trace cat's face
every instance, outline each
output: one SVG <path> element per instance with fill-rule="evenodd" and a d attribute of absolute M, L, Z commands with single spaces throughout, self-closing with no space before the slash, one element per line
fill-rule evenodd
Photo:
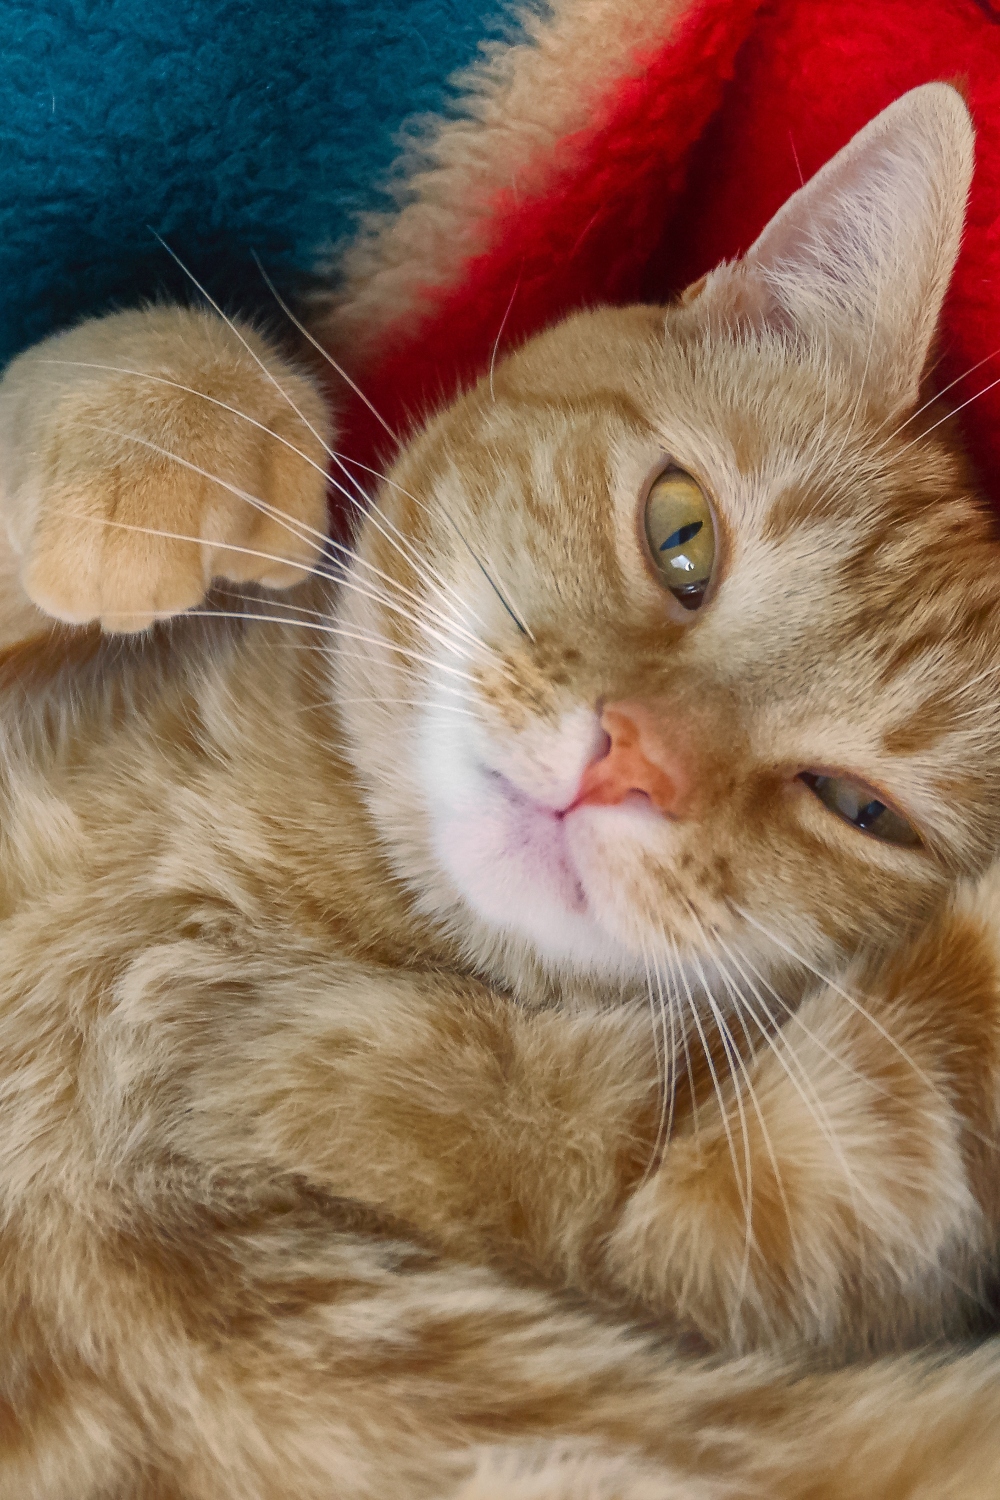
<path fill-rule="evenodd" d="M 540 960 L 543 966 L 629 981 L 654 964 L 682 965 L 686 974 L 768 972 L 794 954 L 816 964 L 901 931 L 964 871 L 980 868 L 1000 840 L 1000 709 L 995 706 L 1000 576 L 990 522 L 970 492 L 963 464 L 930 413 L 910 421 L 935 316 L 909 307 L 944 291 L 958 239 L 935 197 L 926 231 L 937 240 L 908 303 L 900 292 L 895 335 L 878 322 L 885 281 L 868 316 L 843 326 L 791 288 L 787 252 L 766 267 L 767 233 L 745 262 L 721 272 L 683 306 L 584 313 L 536 339 L 429 426 L 397 467 L 365 536 L 344 620 L 364 641 L 338 667 L 345 714 L 379 825 L 401 873 L 480 961 Z M 959 135 L 965 115 L 959 103 L 948 118 Z M 961 224 L 962 181 L 949 208 Z"/>

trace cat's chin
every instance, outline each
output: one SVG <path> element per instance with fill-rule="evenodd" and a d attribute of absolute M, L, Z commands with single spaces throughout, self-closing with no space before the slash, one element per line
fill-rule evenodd
<path fill-rule="evenodd" d="M 617 809 L 583 809 L 567 812 L 538 802 L 498 771 L 476 766 L 469 775 L 463 793 L 436 800 L 432 818 L 437 858 L 476 915 L 508 939 L 527 941 L 542 961 L 620 977 L 636 971 L 636 955 L 602 920 L 601 880 L 592 880 L 589 859 L 581 857 L 591 840 L 579 836 L 594 814 L 615 817 Z"/>

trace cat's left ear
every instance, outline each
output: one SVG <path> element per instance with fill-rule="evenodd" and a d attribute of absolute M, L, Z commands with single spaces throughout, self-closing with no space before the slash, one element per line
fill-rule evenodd
<path fill-rule="evenodd" d="M 740 262 L 721 267 L 707 278 L 699 297 L 722 319 L 782 328 L 794 336 L 814 341 L 851 365 L 867 388 L 893 408 L 914 404 L 958 251 L 973 165 L 974 136 L 967 108 L 955 88 L 936 82 L 911 91 L 881 113 L 784 204 Z"/>

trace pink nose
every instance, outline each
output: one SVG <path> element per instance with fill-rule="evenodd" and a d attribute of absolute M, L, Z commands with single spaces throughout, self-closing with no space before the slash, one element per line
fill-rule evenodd
<path fill-rule="evenodd" d="M 584 772 L 574 807 L 585 805 L 617 805 L 632 793 L 643 793 L 667 818 L 681 818 L 689 801 L 692 777 L 679 753 L 667 745 L 649 710 L 636 702 L 621 702 L 606 706 L 600 721 L 611 742 L 607 750 L 589 764 Z"/>

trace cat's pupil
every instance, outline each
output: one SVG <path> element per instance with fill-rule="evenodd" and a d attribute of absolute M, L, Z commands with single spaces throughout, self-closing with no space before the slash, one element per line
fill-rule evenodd
<path fill-rule="evenodd" d="M 802 771 L 800 778 L 828 808 L 853 827 L 871 833 L 882 841 L 902 846 L 914 847 L 920 844 L 919 836 L 906 820 L 878 799 L 871 796 L 871 789 L 849 777 L 838 777 Z"/>
<path fill-rule="evenodd" d="M 885 805 L 874 799 L 859 810 L 854 820 L 861 829 L 868 829 L 886 810 Z"/>
<path fill-rule="evenodd" d="M 676 530 L 661 544 L 659 549 L 661 552 L 684 544 L 696 535 L 702 528 L 703 522 L 699 520 L 682 526 Z"/>

